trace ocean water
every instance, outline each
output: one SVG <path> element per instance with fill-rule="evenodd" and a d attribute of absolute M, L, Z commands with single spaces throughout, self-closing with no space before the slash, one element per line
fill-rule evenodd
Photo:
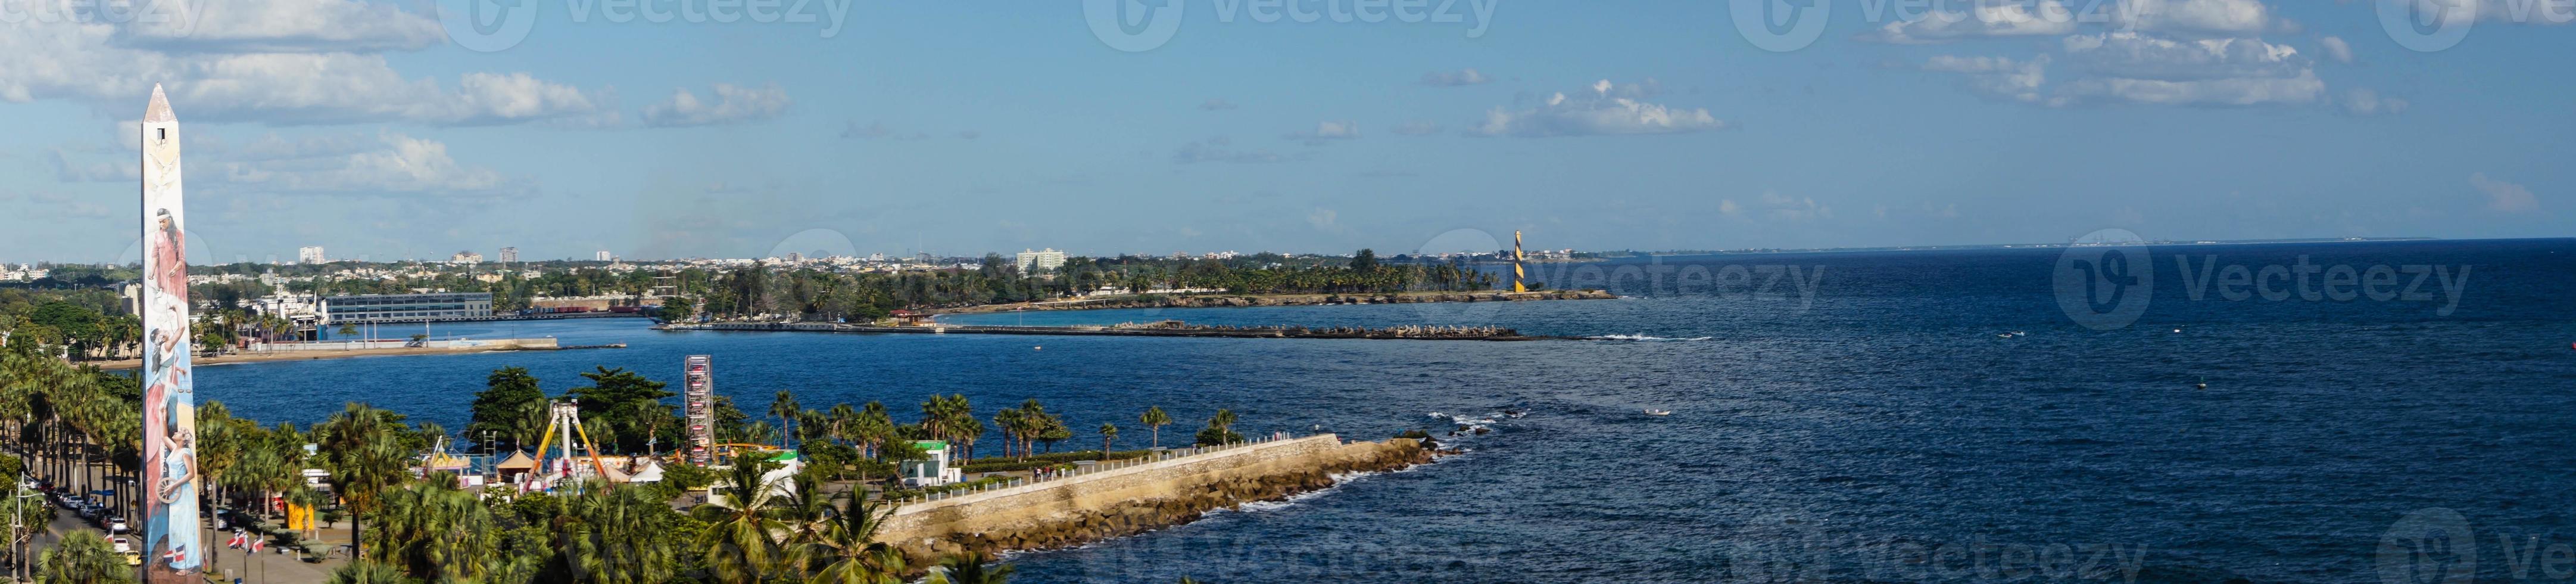
<path fill-rule="evenodd" d="M 1122 448 L 1150 440 L 1135 415 L 1158 404 L 1175 417 L 1161 442 L 1180 443 L 1218 407 L 1238 411 L 1244 433 L 1323 430 L 1371 440 L 1413 428 L 1445 433 L 1462 423 L 1489 430 L 1449 441 L 1468 452 L 1413 470 L 1355 477 L 1336 488 L 1133 537 L 1011 557 L 1023 582 L 1566 581 L 1843 581 L 2436 582 L 2452 568 L 2488 581 L 2554 577 L 2533 556 L 2576 541 L 2576 298 L 2576 239 L 2155 247 L 2130 259 L 2156 269 L 2134 321 L 2112 327 L 2059 287 L 2060 249 L 1702 256 L 1534 266 L 1541 280 L 1607 286 L 1625 297 L 1599 301 L 1010 313 L 955 318 L 973 324 L 1095 324 L 1172 319 L 1211 324 L 1496 324 L 1531 333 L 1598 339 L 1516 343 L 656 332 L 628 319 L 434 327 L 437 336 L 557 336 L 569 344 L 629 342 L 626 349 L 219 365 L 199 372 L 199 398 L 225 401 L 241 416 L 309 423 L 356 399 L 458 428 L 485 372 L 525 365 L 558 392 L 595 366 L 626 367 L 671 381 L 685 354 L 714 354 L 718 389 L 758 413 L 776 390 L 792 390 L 806 407 L 880 399 L 904 413 L 931 393 L 965 393 L 981 412 L 1037 397 L 1079 430 L 1066 449 L 1098 443 L 1090 428 L 1116 421 Z M 2230 265 L 2295 275 L 2304 256 L 2316 301 L 2287 279 L 2235 301 L 2216 280 Z M 2385 299 L 2323 281 L 2339 265 L 2360 276 L 2386 265 Z"/>

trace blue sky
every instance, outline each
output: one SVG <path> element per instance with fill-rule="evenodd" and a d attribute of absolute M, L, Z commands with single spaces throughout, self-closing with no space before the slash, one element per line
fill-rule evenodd
<path fill-rule="evenodd" d="M 1236 0 L 1162 0 L 1125 7 L 1138 21 L 1180 5 L 1175 34 L 1149 46 L 1094 32 L 1082 3 L 848 3 L 835 31 L 826 0 L 802 4 L 816 22 L 611 22 L 611 5 L 584 0 L 520 0 L 535 17 L 515 44 L 450 32 L 439 16 L 471 1 L 156 0 L 171 19 L 108 17 L 58 8 L 70 0 L 0 0 L 0 262 L 132 259 L 134 121 L 153 82 L 165 83 L 184 126 L 196 260 L 290 258 L 302 244 L 382 260 L 518 247 L 525 257 L 736 257 L 797 251 L 971 254 L 1048 246 L 1086 254 L 1243 251 L 1452 250 L 1527 231 L 1531 247 L 1677 249 L 2057 242 L 2109 227 L 2170 239 L 2378 236 L 2565 237 L 2576 77 L 2555 62 L 2576 50 L 2576 28 L 2547 2 L 2477 1 L 2445 23 L 2469 31 L 2452 47 L 2386 31 L 2378 9 L 2444 0 L 2265 2 L 2254 0 L 1831 0 L 1815 41 L 1783 46 L 1742 33 L 1725 2 L 1456 1 L 1457 22 L 1332 22 L 1353 0 L 1288 2 L 1326 16 L 1306 24 Z"/>

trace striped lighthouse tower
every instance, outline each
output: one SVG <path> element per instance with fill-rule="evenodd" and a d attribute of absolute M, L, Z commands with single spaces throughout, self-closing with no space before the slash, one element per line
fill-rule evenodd
<path fill-rule="evenodd" d="M 1522 249 L 1522 236 L 1520 231 L 1516 230 L 1514 237 L 1513 262 L 1513 292 L 1528 292 L 1524 283 L 1525 273 L 1523 265 L 1524 255 Z"/>

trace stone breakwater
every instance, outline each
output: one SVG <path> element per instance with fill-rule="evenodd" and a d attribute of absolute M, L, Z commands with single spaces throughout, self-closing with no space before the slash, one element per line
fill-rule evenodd
<path fill-rule="evenodd" d="M 1420 303 L 1614 299 L 1615 295 L 1603 290 L 1546 290 L 1529 292 L 1407 292 L 1397 293 L 1240 295 L 1212 294 L 1129 297 L 1114 297 L 1106 299 L 984 306 L 938 311 L 946 313 L 974 313 L 1019 310 L 1080 310 L 1146 308 L 1191 308 Z"/>
<path fill-rule="evenodd" d="M 1328 434 L 1242 446 L 1232 449 L 900 507 L 881 529 L 880 540 L 899 546 L 918 561 L 966 551 L 994 553 L 1067 547 L 1194 521 L 1207 512 L 1259 501 L 1274 501 L 1333 486 L 1335 474 L 1396 470 L 1431 461 L 1433 452 L 1414 440 L 1401 438 L 1380 442 L 1344 442 Z"/>

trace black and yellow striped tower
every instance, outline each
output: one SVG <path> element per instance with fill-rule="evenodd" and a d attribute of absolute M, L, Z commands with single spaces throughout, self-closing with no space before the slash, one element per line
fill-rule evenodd
<path fill-rule="evenodd" d="M 1524 255 L 1522 249 L 1522 239 L 1521 232 L 1516 229 L 1514 239 L 1513 262 L 1513 271 L 1514 275 L 1513 292 L 1527 292 L 1524 282 L 1525 274 L 1523 265 Z"/>

